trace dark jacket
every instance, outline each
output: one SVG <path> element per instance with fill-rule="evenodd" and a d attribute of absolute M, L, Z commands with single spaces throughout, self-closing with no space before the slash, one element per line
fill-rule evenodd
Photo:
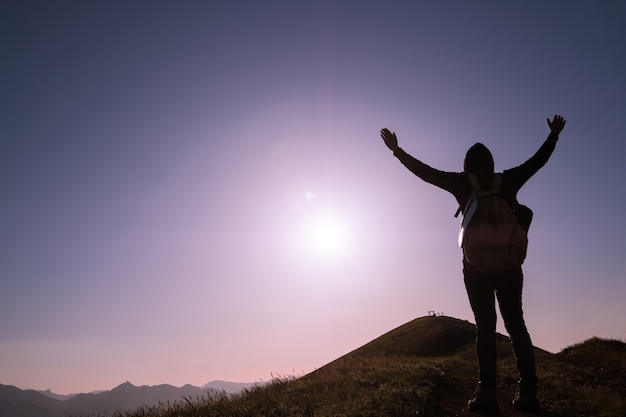
<path fill-rule="evenodd" d="M 423 180 L 453 194 L 460 206 L 464 208 L 473 190 L 466 172 L 448 172 L 435 169 L 413 157 L 400 148 L 393 153 L 409 170 Z M 521 188 L 548 160 L 554 150 L 558 135 L 550 134 L 546 140 L 535 154 L 524 163 L 514 168 L 503 171 L 500 191 L 503 197 L 514 210 L 517 205 L 517 193 Z M 479 174 L 479 180 L 485 181 L 491 179 Z"/>

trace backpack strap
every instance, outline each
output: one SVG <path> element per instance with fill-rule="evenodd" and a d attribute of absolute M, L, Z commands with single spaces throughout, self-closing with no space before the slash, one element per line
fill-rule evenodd
<path fill-rule="evenodd" d="M 473 191 L 473 192 L 478 193 L 478 192 L 480 188 L 479 183 L 477 178 L 474 174 L 470 173 L 467 173 L 467 176 Z M 461 213 L 463 209 L 460 205 L 455 213 L 454 217 L 457 218 Z M 471 200 L 471 195 L 470 198 Z"/>
<path fill-rule="evenodd" d="M 491 186 L 493 191 L 497 193 L 499 192 L 502 181 L 502 175 L 497 173 L 493 175 L 493 177 Z"/>
<path fill-rule="evenodd" d="M 490 189 L 488 190 L 481 190 L 480 184 L 475 174 L 468 173 L 468 178 L 472 186 L 473 190 L 477 192 L 484 191 L 488 191 L 498 193 L 500 189 L 502 182 L 502 175 L 499 173 L 494 173 L 492 177 Z"/>
<path fill-rule="evenodd" d="M 491 186 L 491 191 L 496 194 L 499 193 L 500 188 L 502 181 L 502 176 L 498 173 L 494 173 L 493 176 Z M 479 181 L 475 174 L 471 173 L 467 173 L 467 176 L 473 191 L 478 194 L 481 190 Z M 456 219 L 462 211 L 462 207 L 459 206 L 454 216 Z"/>
<path fill-rule="evenodd" d="M 480 185 L 478 181 L 478 179 L 475 174 L 469 173 L 468 174 L 468 179 L 473 190 L 477 192 L 480 191 Z"/>

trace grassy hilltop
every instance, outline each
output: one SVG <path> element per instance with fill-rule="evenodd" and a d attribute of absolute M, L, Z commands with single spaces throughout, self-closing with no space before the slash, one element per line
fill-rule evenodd
<path fill-rule="evenodd" d="M 371 417 L 416 416 L 452 416 L 477 415 L 466 410 L 466 403 L 475 388 L 477 371 L 474 347 L 474 324 L 449 317 L 421 317 L 397 328 L 319 369 L 302 377 L 280 377 L 263 386 L 257 386 L 233 397 L 224 394 L 208 398 L 188 399 L 158 407 L 146 407 L 132 412 L 118 413 L 118 417 L 214 417 L 347 416 Z M 540 381 L 539 399 L 544 410 L 541 415 L 557 417 L 594 416 L 626 416 L 626 344 L 619 341 L 594 338 L 554 354 L 536 348 L 536 356 Z M 499 368 L 498 395 L 502 416 L 525 415 L 511 410 L 510 405 L 516 386 L 516 372 L 508 338 L 498 335 Z"/>

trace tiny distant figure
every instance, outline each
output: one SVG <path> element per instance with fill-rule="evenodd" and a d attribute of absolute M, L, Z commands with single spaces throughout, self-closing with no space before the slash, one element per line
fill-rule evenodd
<path fill-rule="evenodd" d="M 519 374 L 518 389 L 512 404 L 515 410 L 529 412 L 539 412 L 539 403 L 537 399 L 537 379 L 533 346 L 523 318 L 522 303 L 523 275 L 521 265 L 527 251 L 524 239 L 532 218 L 532 211 L 517 202 L 517 192 L 549 160 L 566 122 L 562 116 L 556 114 L 552 120 L 547 119 L 550 134 L 537 152 L 523 164 L 498 174 L 494 172 L 494 161 L 491 153 L 485 145 L 478 143 L 469 148 L 465 156 L 463 172 L 444 172 L 431 167 L 408 154 L 398 146 L 396 134 L 387 129 L 381 129 L 381 136 L 387 146 L 406 168 L 423 180 L 453 194 L 464 216 L 463 227 L 467 236 L 460 236 L 460 242 L 463 246 L 463 271 L 465 286 L 476 323 L 476 347 L 479 371 L 479 381 L 474 397 L 468 401 L 468 409 L 479 412 L 498 412 L 498 403 L 496 397 L 496 321 L 495 298 L 497 298 L 501 315 L 510 338 Z M 511 232 L 521 236 L 519 245 L 506 253 L 517 252 L 517 259 L 498 262 L 506 258 L 505 252 L 490 252 L 492 249 L 469 248 L 470 234 L 474 240 L 489 239 L 489 226 L 478 226 L 485 211 L 494 211 L 493 207 L 498 207 L 498 199 L 504 202 L 502 210 L 497 209 L 504 219 L 507 213 L 513 213 L 517 229 Z M 488 202 L 492 205 L 491 209 L 483 208 Z"/>

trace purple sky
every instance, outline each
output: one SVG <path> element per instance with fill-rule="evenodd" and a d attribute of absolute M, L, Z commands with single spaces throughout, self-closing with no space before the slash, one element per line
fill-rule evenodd
<path fill-rule="evenodd" d="M 431 310 L 474 322 L 462 281 L 454 197 L 413 177 L 391 154 L 378 136 L 384 126 L 396 131 L 402 148 L 435 168 L 459 172 L 466 149 L 479 140 L 493 151 L 498 172 L 522 163 L 536 151 L 548 134 L 545 118 L 562 113 L 568 122 L 550 162 L 520 191 L 519 199 L 535 211 L 525 272 L 524 313 L 535 346 L 554 352 L 593 336 L 626 339 L 626 272 L 624 159 L 626 154 L 623 120 L 626 109 L 626 9 L 621 1 L 428 2 L 334 1 L 4 2 L 0 8 L 0 383 L 64 393 L 109 389 L 127 380 L 137 385 L 204 383 L 216 379 L 251 382 L 307 373 Z"/>

